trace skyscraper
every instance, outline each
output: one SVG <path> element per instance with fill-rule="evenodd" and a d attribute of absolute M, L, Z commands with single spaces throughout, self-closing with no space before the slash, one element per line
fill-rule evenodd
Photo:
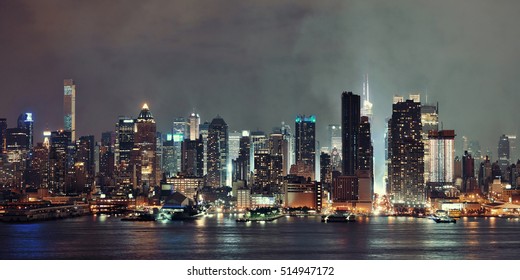
<path fill-rule="evenodd" d="M 227 181 L 228 161 L 228 127 L 224 120 L 219 116 L 215 117 L 209 126 L 208 134 L 207 161 L 207 185 L 214 187 L 226 186 L 225 185 Z"/>
<path fill-rule="evenodd" d="M 363 170 L 373 171 L 373 148 L 371 134 L 371 127 L 368 116 L 363 116 L 360 120 L 358 143 L 359 143 L 358 148 L 358 162 L 357 167 L 359 170 Z"/>
<path fill-rule="evenodd" d="M 7 120 L 4 118 L 0 118 L 0 156 L 5 153 L 5 141 L 7 125 Z"/>
<path fill-rule="evenodd" d="M 308 117 L 301 115 L 297 116 L 295 124 L 295 158 L 297 163 L 300 162 L 311 167 L 315 171 L 316 163 L 316 116 L 312 115 Z"/>
<path fill-rule="evenodd" d="M 447 130 L 439 131 L 430 129 L 428 137 L 428 144 L 430 151 L 430 155 L 425 166 L 428 166 L 429 172 L 428 184 L 433 187 L 441 188 L 447 186 L 451 186 L 454 182 L 454 172 L 455 150 L 455 134 L 454 130 Z"/>
<path fill-rule="evenodd" d="M 412 204 L 425 202 L 424 177 L 424 146 L 421 135 L 422 126 L 421 121 L 421 103 L 413 100 L 405 100 L 407 101 L 394 103 L 392 117 L 390 121 L 389 149 L 390 157 L 389 173 L 390 193 L 394 202 Z"/>
<path fill-rule="evenodd" d="M 358 159 L 358 150 L 360 115 L 360 96 L 356 95 L 351 92 L 343 92 L 342 95 L 341 119 L 342 125 L 342 160 L 343 162 L 342 167 L 344 176 L 354 176 L 357 169 Z"/>
<path fill-rule="evenodd" d="M 235 171 L 235 176 L 237 180 L 249 182 L 250 180 L 251 169 L 250 166 L 251 142 L 250 137 L 248 132 L 243 133 L 240 139 L 240 145 L 239 156 L 235 163 L 237 167 Z"/>
<path fill-rule="evenodd" d="M 342 137 L 341 126 L 337 124 L 330 124 L 328 127 L 328 138 L 329 152 L 333 152 L 332 151 L 335 147 L 340 154 L 341 154 L 342 150 Z"/>
<path fill-rule="evenodd" d="M 137 178 L 135 186 L 150 186 L 152 187 L 158 185 L 157 176 L 158 171 L 156 157 L 157 142 L 156 139 L 156 124 L 153 116 L 149 109 L 147 104 L 144 104 L 140 113 L 135 122 L 135 134 L 134 138 L 133 161 L 136 164 Z"/>
<path fill-rule="evenodd" d="M 135 132 L 134 128 L 135 124 L 135 119 L 128 117 L 123 117 L 121 116 L 116 124 L 115 159 L 116 168 L 115 170 L 117 177 L 116 184 L 120 187 L 130 187 L 132 184 L 133 171 L 134 167 L 131 163 L 131 157 L 134 146 L 135 136 Z"/>
<path fill-rule="evenodd" d="M 203 157 L 204 155 L 203 164 L 203 171 L 204 175 L 206 175 L 208 171 L 207 163 L 208 161 L 207 157 L 208 153 L 208 139 L 209 127 L 210 123 L 206 121 L 205 123 L 199 125 L 199 129 L 200 137 L 202 137 L 203 144 L 204 150 Z"/>
<path fill-rule="evenodd" d="M 73 168 L 67 159 L 68 155 L 68 148 L 71 141 L 71 131 L 66 130 L 66 131 L 61 130 L 59 131 L 52 131 L 50 138 L 49 165 L 49 189 L 57 193 L 61 192 L 64 193 L 70 192 L 70 190 L 66 188 L 66 183 L 68 171 L 69 169 Z"/>
<path fill-rule="evenodd" d="M 498 147 L 498 163 L 499 163 L 502 174 L 506 174 L 507 167 L 509 166 L 510 162 L 510 143 L 509 139 L 506 135 L 502 135 L 499 140 Z"/>
<path fill-rule="evenodd" d="M 64 129 L 71 132 L 71 141 L 75 141 L 76 126 L 75 115 L 76 114 L 75 109 L 76 89 L 76 85 L 72 79 L 65 79 L 64 82 Z"/>
<path fill-rule="evenodd" d="M 370 101 L 370 94 L 368 78 L 368 74 L 365 74 L 365 78 L 363 84 L 363 106 L 361 110 L 361 116 L 365 116 L 368 117 L 370 123 L 372 120 L 373 112 L 372 107 L 373 109 L 373 105 Z"/>
<path fill-rule="evenodd" d="M 182 142 L 182 161 L 181 159 L 182 167 L 182 172 L 186 175 L 201 177 L 203 176 L 203 151 L 204 149 L 202 139 L 198 138 L 200 139 L 192 140 L 187 139 Z"/>
<path fill-rule="evenodd" d="M 421 135 L 424 146 L 424 161 L 425 165 L 424 170 L 424 179 L 429 182 L 430 176 L 430 142 L 428 141 L 429 131 L 439 131 L 438 113 L 438 106 L 425 104 L 421 106 L 421 118 L 422 128 Z"/>
<path fill-rule="evenodd" d="M 19 116 L 18 121 L 18 128 L 27 130 L 28 135 L 29 139 L 28 148 L 31 150 L 34 145 L 34 122 L 32 113 L 24 113 Z"/>
<path fill-rule="evenodd" d="M 193 141 L 193 140 L 197 140 L 199 138 L 199 134 L 200 118 L 199 114 L 193 113 L 191 115 L 190 113 L 188 124 L 189 122 L 189 139 Z"/>

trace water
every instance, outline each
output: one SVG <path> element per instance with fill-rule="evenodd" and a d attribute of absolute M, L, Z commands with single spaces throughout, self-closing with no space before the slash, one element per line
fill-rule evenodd
<path fill-rule="evenodd" d="M 520 220 L 492 218 L 462 218 L 455 224 L 437 224 L 430 220 L 404 217 L 376 217 L 359 219 L 357 223 L 321 223 L 319 217 L 284 217 L 273 222 L 257 223 L 236 223 L 233 215 L 210 216 L 195 221 L 153 222 L 122 222 L 119 217 L 89 216 L 71 219 L 24 224 L 0 224 L 0 259 L 199 259 L 323 259 L 327 260 L 370 259 L 520 259 Z"/>

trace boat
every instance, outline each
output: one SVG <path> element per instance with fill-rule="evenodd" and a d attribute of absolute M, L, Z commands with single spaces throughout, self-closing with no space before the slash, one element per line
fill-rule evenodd
<path fill-rule="evenodd" d="M 237 218 L 236 221 L 237 222 L 249 222 L 250 220 L 248 218 L 242 217 L 241 218 Z"/>
<path fill-rule="evenodd" d="M 335 212 L 327 215 L 323 215 L 321 221 L 326 223 L 331 222 L 354 222 L 356 221 L 356 217 L 353 213 L 346 211 L 337 211 Z"/>
<path fill-rule="evenodd" d="M 447 212 L 443 210 L 437 210 L 436 213 L 431 216 L 431 219 L 435 221 L 437 223 L 456 223 L 456 219 L 450 216 L 449 216 Z"/>
<path fill-rule="evenodd" d="M 154 221 L 156 220 L 155 215 L 147 213 L 133 213 L 129 215 L 122 218 L 121 217 L 121 221 Z"/>

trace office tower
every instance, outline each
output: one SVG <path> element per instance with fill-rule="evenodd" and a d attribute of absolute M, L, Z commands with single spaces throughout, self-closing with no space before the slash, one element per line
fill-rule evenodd
<path fill-rule="evenodd" d="M 207 160 L 208 148 L 208 139 L 209 127 L 210 123 L 208 122 L 204 122 L 203 124 L 199 125 L 199 127 L 200 137 L 201 137 L 203 141 L 204 151 L 204 161 L 203 159 L 204 165 L 203 169 L 204 175 L 207 175 L 208 170 L 207 167 L 208 158 Z"/>
<path fill-rule="evenodd" d="M 284 169 L 284 159 L 283 155 L 284 147 L 286 144 L 286 140 L 284 140 L 283 135 L 280 130 L 269 134 L 269 150 L 270 158 L 269 156 L 270 161 L 269 166 L 270 172 L 269 179 L 270 183 L 276 186 L 280 186 L 282 182 L 283 173 Z"/>
<path fill-rule="evenodd" d="M 340 154 L 341 154 L 342 150 L 342 141 L 341 126 L 336 124 L 330 124 L 328 127 L 328 140 L 329 154 L 335 147 Z"/>
<path fill-rule="evenodd" d="M 368 78 L 368 74 L 365 74 L 365 79 L 363 83 L 363 106 L 361 110 L 361 116 L 365 116 L 368 117 L 370 123 L 372 120 L 373 113 L 372 111 L 373 105 L 370 101 L 370 95 Z"/>
<path fill-rule="evenodd" d="M 95 144 L 95 140 L 93 135 L 88 136 L 81 136 L 77 142 L 77 147 L 75 163 L 82 162 L 89 177 L 92 178 L 94 177 L 95 164 L 94 160 Z"/>
<path fill-rule="evenodd" d="M 75 141 L 76 125 L 75 114 L 76 114 L 75 110 L 76 110 L 75 104 L 76 96 L 76 85 L 72 79 L 65 79 L 64 82 L 64 130 L 71 131 L 71 141 Z"/>
<path fill-rule="evenodd" d="M 351 92 L 343 92 L 342 95 L 341 116 L 342 136 L 342 161 L 343 175 L 352 177 L 357 169 L 358 159 L 358 141 L 360 118 L 360 96 L 356 95 Z"/>
<path fill-rule="evenodd" d="M 389 172 L 390 194 L 394 203 L 402 203 L 413 204 L 425 202 L 424 179 L 424 147 L 421 136 L 422 125 L 421 124 L 421 104 L 413 100 L 408 100 L 393 104 L 393 111 L 390 123 L 389 148 L 390 159 Z"/>
<path fill-rule="evenodd" d="M 287 175 L 291 167 L 295 162 L 295 158 L 294 145 L 295 147 L 294 138 L 291 128 L 289 124 L 284 124 L 286 123 L 282 121 L 280 129 L 285 141 L 286 141 L 288 146 L 284 147 L 284 159 L 286 159 L 284 165 L 284 175 Z"/>
<path fill-rule="evenodd" d="M 71 131 L 69 130 L 51 131 L 50 141 L 49 160 L 49 188 L 55 193 L 62 193 L 66 194 L 72 190 L 68 189 L 66 183 L 68 175 L 68 171 L 74 167 L 69 165 L 71 164 L 68 159 L 69 155 L 69 146 L 71 142 Z"/>
<path fill-rule="evenodd" d="M 186 139 L 182 144 L 182 161 L 181 159 L 182 166 L 182 170 L 183 174 L 191 176 L 202 177 L 203 175 L 203 151 L 204 149 L 202 139 L 198 138 L 200 139 L 192 140 Z"/>
<path fill-rule="evenodd" d="M 371 134 L 371 127 L 368 116 L 363 116 L 360 120 L 358 140 L 358 161 L 357 168 L 360 170 L 366 170 L 373 171 L 373 148 Z"/>
<path fill-rule="evenodd" d="M 116 185 L 120 187 L 129 187 L 133 185 L 133 175 L 134 167 L 131 162 L 133 147 L 134 149 L 135 135 L 135 121 L 133 118 L 125 117 L 120 117 L 116 125 L 115 157 L 115 161 L 116 167 L 115 171 L 117 175 Z"/>
<path fill-rule="evenodd" d="M 218 187 L 225 186 L 227 181 L 228 159 L 228 127 L 224 120 L 219 116 L 215 117 L 209 125 L 208 133 L 207 156 L 207 186 Z"/>
<path fill-rule="evenodd" d="M 156 157 L 157 144 L 156 135 L 157 133 L 155 120 L 146 103 L 144 105 L 135 123 L 134 147 L 133 152 L 133 161 L 136 165 L 137 175 L 136 181 L 134 181 L 134 187 L 144 186 L 148 186 L 152 187 L 158 185 L 157 176 L 158 171 Z"/>
<path fill-rule="evenodd" d="M 189 139 L 188 127 L 188 123 L 184 117 L 179 117 L 174 120 L 172 129 L 175 158 L 174 164 L 175 164 L 175 173 L 181 172 L 182 168 L 182 144 L 185 139 Z"/>
<path fill-rule="evenodd" d="M 480 189 L 482 193 L 487 194 L 489 191 L 489 186 L 492 182 L 493 181 L 492 172 L 492 165 L 488 157 L 486 157 L 485 160 L 480 163 L 479 174 L 478 172 L 479 178 L 478 183 L 479 181 Z"/>
<path fill-rule="evenodd" d="M 267 186 L 270 182 L 270 155 L 268 149 L 256 150 L 254 156 L 254 186 L 262 189 Z"/>
<path fill-rule="evenodd" d="M 475 164 L 472 155 L 465 151 L 462 160 L 462 187 L 461 191 L 464 193 L 468 193 L 477 191 L 478 190 L 478 186 L 475 178 L 474 169 L 475 171 L 474 164 Z"/>
<path fill-rule="evenodd" d="M 332 172 L 331 155 L 323 152 L 320 155 L 320 181 L 325 187 L 325 185 L 329 187 L 332 182 Z"/>
<path fill-rule="evenodd" d="M 166 139 L 163 143 L 162 149 L 163 159 L 162 169 L 165 174 L 167 178 L 174 176 L 177 172 L 176 173 L 175 163 L 176 159 L 175 158 L 175 149 L 173 139 L 173 133 L 172 135 L 171 133 L 166 135 Z"/>
<path fill-rule="evenodd" d="M 240 139 L 240 143 L 239 156 L 236 161 L 235 177 L 237 181 L 244 181 L 249 182 L 251 178 L 250 177 L 251 171 L 250 164 L 251 144 L 251 140 L 248 132 L 244 131 Z"/>
<path fill-rule="evenodd" d="M 116 164 L 115 161 L 115 153 L 116 133 L 111 131 L 102 133 L 101 141 L 98 145 L 99 152 L 98 153 L 98 167 L 97 174 L 99 181 L 100 186 L 105 186 L 114 185 L 112 179 L 114 178 L 115 170 L 114 168 Z"/>
<path fill-rule="evenodd" d="M 510 162 L 512 163 L 516 163 L 520 158 L 517 153 L 516 140 L 516 135 L 512 135 L 510 134 L 505 136 L 509 139 L 510 153 Z"/>
<path fill-rule="evenodd" d="M 200 134 L 199 131 L 200 122 L 200 118 L 199 114 L 193 113 L 188 117 L 189 129 L 189 139 L 193 141 L 198 139 Z"/>
<path fill-rule="evenodd" d="M 434 130 L 430 130 L 428 136 L 428 145 L 430 150 L 430 154 L 428 161 L 425 165 L 428 166 L 429 172 L 428 185 L 434 188 L 441 189 L 444 187 L 453 185 L 455 180 L 454 175 L 455 147 L 455 134 L 454 130 L 444 130 L 440 131 Z"/>
<path fill-rule="evenodd" d="M 295 158 L 297 163 L 301 162 L 306 165 L 311 166 L 313 171 L 316 166 L 316 118 L 313 114 L 308 117 L 301 115 L 297 116 L 295 124 Z"/>
<path fill-rule="evenodd" d="M 29 146 L 30 140 L 29 131 L 23 128 L 9 128 L 5 130 L 5 153 L 7 156 L 7 162 L 12 163 L 25 163 L 29 156 L 30 149 Z M 21 164 L 20 168 L 25 168 L 25 164 Z"/>
<path fill-rule="evenodd" d="M 7 125 L 7 119 L 3 118 L 0 118 L 0 157 L 1 159 L 1 155 L 5 153 L 5 141 Z"/>
<path fill-rule="evenodd" d="M 229 141 L 228 145 L 229 149 L 229 158 L 230 160 L 234 160 L 238 158 L 239 154 L 240 146 L 240 138 L 242 137 L 242 133 L 240 132 L 234 131 L 229 133 Z"/>
<path fill-rule="evenodd" d="M 498 163 L 499 163 L 502 174 L 505 174 L 508 166 L 510 165 L 510 143 L 509 139 L 506 135 L 502 135 L 499 140 L 498 147 Z"/>
<path fill-rule="evenodd" d="M 425 181 L 429 181 L 430 177 L 430 149 L 429 145 L 428 136 L 430 131 L 439 131 L 438 112 L 438 106 L 426 104 L 421 106 L 421 118 L 422 128 L 421 135 L 424 147 L 424 164 L 425 162 L 424 171 L 424 177 Z"/>
<path fill-rule="evenodd" d="M 31 160 L 31 171 L 28 182 L 31 185 L 37 188 L 48 188 L 49 177 L 49 142 L 45 142 L 43 143 L 39 143 L 34 147 L 33 152 L 33 156 Z"/>
<path fill-rule="evenodd" d="M 24 113 L 19 116 L 18 121 L 18 128 L 27 130 L 27 132 L 29 139 L 28 148 L 31 150 L 34 144 L 33 142 L 34 140 L 34 122 L 32 113 Z"/>

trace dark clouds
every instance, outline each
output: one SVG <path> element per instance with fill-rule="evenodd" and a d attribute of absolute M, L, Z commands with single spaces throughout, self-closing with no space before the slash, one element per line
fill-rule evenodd
<path fill-rule="evenodd" d="M 77 111 L 78 135 L 94 134 L 113 129 L 118 115 L 136 116 L 143 102 L 148 102 L 161 130 L 166 131 L 175 116 L 187 116 L 194 107 L 206 121 L 218 114 L 222 115 L 232 129 L 262 129 L 268 131 L 282 121 L 292 123 L 296 113 L 317 114 L 322 142 L 327 124 L 339 122 L 339 95 L 344 89 L 360 93 L 363 74 L 368 72 L 375 111 L 374 137 L 379 174 L 383 155 L 382 137 L 385 118 L 391 114 L 391 99 L 394 94 L 405 95 L 412 92 L 428 92 L 428 100 L 440 102 L 441 119 L 445 128 L 455 129 L 458 135 L 479 140 L 484 148 L 496 152 L 499 134 L 520 132 L 516 123 L 519 101 L 519 93 L 520 3 L 512 1 L 254 1 L 23 1 L 0 0 L 0 116 L 6 116 L 12 127 L 19 113 L 30 110 L 35 113 L 38 134 L 46 127 L 56 129 L 62 126 L 62 79 L 74 78 L 78 86 Z"/>

